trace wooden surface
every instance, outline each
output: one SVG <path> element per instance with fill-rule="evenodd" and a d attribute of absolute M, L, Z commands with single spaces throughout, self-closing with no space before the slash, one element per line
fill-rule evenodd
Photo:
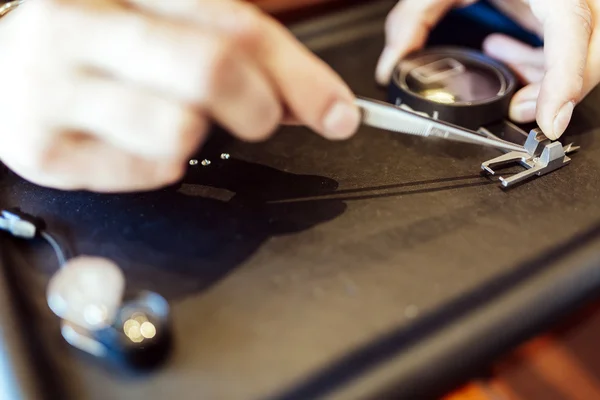
<path fill-rule="evenodd" d="M 489 377 L 478 382 L 470 383 L 454 393 L 448 395 L 443 400 L 581 400 L 600 399 L 600 351 L 597 338 L 600 337 L 600 303 L 591 306 L 577 313 L 546 334 L 528 342 L 515 351 L 505 356 L 489 369 Z"/>

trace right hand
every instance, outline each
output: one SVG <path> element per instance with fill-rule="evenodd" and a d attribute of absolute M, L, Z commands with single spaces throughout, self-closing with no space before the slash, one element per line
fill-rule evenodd
<path fill-rule="evenodd" d="M 484 49 L 489 55 L 505 63 L 515 71 L 526 85 L 513 96 L 510 108 L 510 116 L 514 121 L 523 123 L 536 121 L 546 136 L 556 141 L 563 134 L 571 120 L 574 108 L 600 81 L 600 30 L 595 28 L 600 16 L 600 0 L 490 0 L 500 9 L 526 29 L 544 38 L 544 49 L 533 48 L 504 35 L 492 34 L 485 40 Z M 423 47 L 431 30 L 451 8 L 473 4 L 478 0 L 401 0 L 388 17 L 386 28 L 387 43 L 379 62 L 376 77 L 381 84 L 387 84 L 398 61 L 411 52 Z"/>
<path fill-rule="evenodd" d="M 171 184 L 183 175 L 188 159 L 204 141 L 210 122 L 215 120 L 242 140 L 255 141 L 267 138 L 282 121 L 291 120 L 304 124 L 329 139 L 343 139 L 352 135 L 359 125 L 359 111 L 353 104 L 354 97 L 350 90 L 328 66 L 304 48 L 280 25 L 251 6 L 236 0 L 45 0 L 26 2 L 0 21 L 0 43 L 2 87 L 0 91 L 0 160 L 19 175 L 39 185 L 69 190 L 116 191 L 148 190 Z"/>

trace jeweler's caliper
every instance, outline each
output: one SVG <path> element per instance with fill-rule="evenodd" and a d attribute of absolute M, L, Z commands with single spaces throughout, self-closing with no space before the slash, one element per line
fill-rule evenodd
<path fill-rule="evenodd" d="M 581 148 L 572 143 L 565 146 L 558 142 L 553 142 L 545 136 L 539 128 L 530 131 L 524 146 L 525 151 L 510 151 L 505 154 L 482 163 L 481 169 L 492 175 L 496 173 L 494 168 L 507 165 L 517 163 L 521 164 L 526 170 L 512 176 L 506 178 L 502 177 L 499 178 L 503 187 L 507 188 L 536 176 L 542 176 L 569 164 L 571 160 L 568 155 L 577 151 Z M 480 129 L 479 132 L 490 138 L 496 136 L 485 129 Z"/>

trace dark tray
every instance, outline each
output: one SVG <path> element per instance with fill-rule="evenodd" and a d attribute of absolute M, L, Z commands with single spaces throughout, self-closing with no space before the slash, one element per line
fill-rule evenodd
<path fill-rule="evenodd" d="M 600 124 L 598 105 L 600 93 L 596 91 L 578 108 L 567 137 L 583 147 L 568 167 L 508 191 L 500 190 L 498 181 L 479 174 L 480 163 L 499 154 L 495 151 L 466 145 L 430 143 L 364 127 L 352 141 L 331 144 L 303 128 L 287 127 L 267 143 L 251 145 L 238 142 L 219 131 L 198 157 L 212 159 L 210 167 L 193 166 L 182 184 L 157 192 L 122 195 L 67 193 L 39 188 L 8 173 L 0 183 L 1 206 L 17 206 L 42 217 L 74 252 L 111 257 L 123 267 L 132 287 L 156 290 L 172 301 L 175 321 L 176 349 L 166 368 L 146 376 L 133 376 L 107 369 L 68 347 L 59 336 L 56 322 L 44 305 L 44 283 L 56 267 L 51 251 L 43 243 L 10 245 L 8 257 L 30 299 L 26 323 L 45 347 L 35 357 L 47 356 L 45 371 L 51 388 L 64 399 L 246 399 L 381 398 L 393 392 L 397 398 L 425 398 L 438 395 L 475 373 L 482 364 L 541 329 L 591 296 L 600 286 L 596 249 L 600 251 L 600 146 L 595 138 Z M 360 95 L 383 99 L 385 91 L 374 85 L 373 72 L 383 41 L 381 30 L 388 1 L 339 14 L 323 22 L 294 27 L 294 32 L 333 66 Z M 449 18 L 432 37 L 432 44 L 447 43 L 477 47 L 486 29 L 463 15 Z M 221 151 L 231 154 L 229 161 L 218 158 Z"/>

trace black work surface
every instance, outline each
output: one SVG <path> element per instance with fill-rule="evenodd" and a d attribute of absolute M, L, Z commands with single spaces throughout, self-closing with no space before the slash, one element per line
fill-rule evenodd
<path fill-rule="evenodd" d="M 304 128 L 285 128 L 268 143 L 250 145 L 216 138 L 201 155 L 212 160 L 210 167 L 192 166 L 183 184 L 153 193 L 114 195 L 62 192 L 39 188 L 8 174 L 1 182 L 0 193 L 3 207 L 19 206 L 25 211 L 44 217 L 51 230 L 61 235 L 74 253 L 106 256 L 115 260 L 125 271 L 132 287 L 156 290 L 172 301 L 176 347 L 170 362 L 160 371 L 141 377 L 126 376 L 101 367 L 62 343 L 55 321 L 43 306 L 43 282 L 56 268 L 52 253 L 42 243 L 18 248 L 31 252 L 15 257 L 22 262 L 13 268 L 40 271 L 27 289 L 39 304 L 36 326 L 45 336 L 58 381 L 74 399 L 260 399 L 281 394 L 354 350 L 396 329 L 412 327 L 450 302 L 477 289 L 597 227 L 600 222 L 600 149 L 598 138 L 600 92 L 595 92 L 579 107 L 567 137 L 583 147 L 568 167 L 508 191 L 500 190 L 498 182 L 479 175 L 479 163 L 499 154 L 494 150 L 465 145 L 435 144 L 363 127 L 351 141 L 337 143 L 327 142 Z M 384 41 L 380 35 L 361 39 L 319 52 L 360 95 L 383 98 L 383 92 L 373 84 L 373 70 Z M 221 151 L 231 154 L 229 161 L 218 158 Z"/>

